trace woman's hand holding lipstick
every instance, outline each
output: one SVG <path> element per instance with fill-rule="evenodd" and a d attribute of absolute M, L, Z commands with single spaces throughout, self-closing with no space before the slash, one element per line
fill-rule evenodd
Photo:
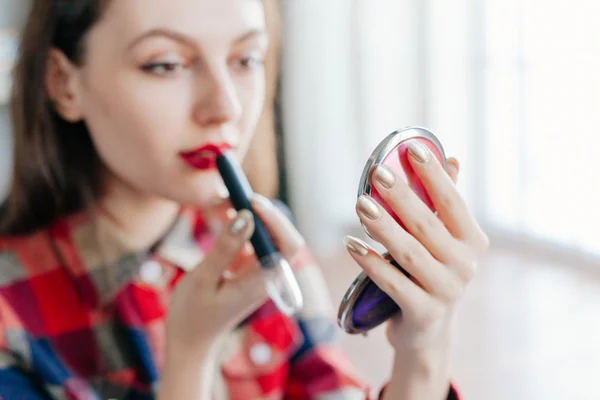
<path fill-rule="evenodd" d="M 277 247 L 286 259 L 291 260 L 306 244 L 305 240 L 290 220 L 270 200 L 263 196 L 255 193 L 251 201 L 251 205 L 253 209 L 264 224 L 275 242 Z M 205 216 L 213 231 L 220 232 L 229 224 L 236 214 L 236 212 L 228 198 L 226 190 L 218 196 L 213 203 L 213 207 L 206 211 Z M 241 268 L 246 264 L 245 260 L 249 257 L 255 257 L 254 251 L 250 243 L 246 242 L 238 256 L 225 270 L 223 276 L 224 279 L 232 279 L 239 273 L 241 273 Z"/>
<path fill-rule="evenodd" d="M 248 243 L 254 229 L 254 218 L 250 210 L 234 211 L 226 199 L 212 209 L 213 217 L 220 217 L 224 226 L 212 249 L 200 264 L 182 278 L 173 292 L 167 320 L 167 339 L 164 376 L 159 399 L 164 397 L 163 393 L 180 393 L 182 398 L 188 398 L 186 394 L 202 392 L 203 398 L 209 398 L 214 361 L 220 338 L 269 299 L 260 267 Z M 255 195 L 251 202 L 253 208 L 268 230 L 281 254 L 291 260 L 304 246 L 304 240 L 284 214 L 265 198 Z M 185 387 L 186 382 L 197 382 L 194 388 Z"/>
<path fill-rule="evenodd" d="M 245 250 L 245 246 L 254 229 L 253 215 L 247 210 L 243 210 L 229 220 L 217 238 L 211 251 L 207 253 L 201 263 L 183 277 L 177 285 L 171 297 L 171 303 L 167 320 L 167 350 L 195 355 L 202 357 L 209 354 L 217 338 L 234 327 L 267 299 L 260 271 L 255 259 Z M 238 272 L 234 278 L 223 279 L 224 272 L 234 265 Z"/>
<path fill-rule="evenodd" d="M 210 349 L 216 337 L 232 328 L 268 299 L 258 262 L 248 241 L 254 231 L 254 219 L 250 210 L 235 211 L 226 199 L 222 199 L 212 211 L 214 218 L 218 218 L 223 227 L 212 249 L 198 266 L 184 277 L 177 286 L 171 300 L 172 304 L 168 318 L 168 326 L 172 326 L 172 347 L 182 347 L 187 350 L 198 348 L 200 354 Z M 291 260 L 305 245 L 305 241 L 285 215 L 267 199 L 256 194 L 251 201 L 252 207 L 265 226 L 283 257 Z"/>
<path fill-rule="evenodd" d="M 458 164 L 455 159 L 449 159 L 447 173 L 427 148 L 412 140 L 409 146 L 409 160 L 417 175 L 424 185 L 437 211 L 437 215 L 430 210 L 402 179 L 398 179 L 392 171 L 381 166 L 375 169 L 373 182 L 378 192 L 407 228 L 403 229 L 380 205 L 367 196 L 360 197 L 357 204 L 357 213 L 369 232 L 412 277 L 408 277 L 385 260 L 365 243 L 353 237 L 346 237 L 345 242 L 352 256 L 374 282 L 396 302 L 402 310 L 388 325 L 388 338 L 397 353 L 393 380 L 388 392 L 400 398 L 443 398 L 443 390 L 447 392 L 448 384 L 446 368 L 454 306 L 463 291 L 474 275 L 478 264 L 488 247 L 488 238 L 481 230 L 455 186 L 458 169 Z M 422 392 L 407 382 L 419 382 L 414 376 L 407 377 L 415 371 L 429 371 L 421 377 L 425 380 L 438 379 L 439 390 L 434 397 L 430 396 L 431 392 Z M 410 393 L 421 393 L 421 397 L 411 397 Z M 423 383 L 423 388 L 430 387 Z"/>
<path fill-rule="evenodd" d="M 219 340 L 268 298 L 258 266 L 250 257 L 241 257 L 243 264 L 240 268 L 243 272 L 236 279 L 224 280 L 223 273 L 233 263 L 239 260 L 245 244 L 253 232 L 254 222 L 252 214 L 247 210 L 242 210 L 226 226 L 219 235 L 211 251 L 207 253 L 202 262 L 180 280 L 171 296 L 169 310 L 166 321 L 166 354 L 158 399 L 187 398 L 210 399 L 215 361 Z"/>

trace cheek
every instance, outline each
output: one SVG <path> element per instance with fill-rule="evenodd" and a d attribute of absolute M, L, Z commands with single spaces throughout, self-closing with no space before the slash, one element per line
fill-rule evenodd
<path fill-rule="evenodd" d="M 185 127 L 176 125 L 186 122 L 185 114 L 186 106 L 184 97 L 160 93 L 156 87 L 140 85 L 132 88 L 127 80 L 97 79 L 93 82 L 103 82 L 103 85 L 90 85 L 86 88 L 84 113 L 85 119 L 98 152 L 105 165 L 114 176 L 139 190 L 158 193 L 167 182 L 172 184 L 181 170 L 180 160 L 175 156 L 185 141 L 180 137 L 185 131 Z"/>
<path fill-rule="evenodd" d="M 265 79 L 263 74 L 258 74 L 249 82 L 243 83 L 239 85 L 238 95 L 244 111 L 239 123 L 238 129 L 242 136 L 240 139 L 239 153 L 240 157 L 245 156 L 255 132 L 260 117 L 263 111 L 265 96 Z"/>
<path fill-rule="evenodd" d="M 176 124 L 184 124 L 186 107 L 185 96 L 173 96 L 166 93 L 161 93 L 160 87 L 140 84 L 139 79 L 96 79 L 92 82 L 102 82 L 102 85 L 88 85 L 85 95 L 85 103 L 84 110 L 85 118 L 94 140 L 101 152 L 130 157 L 134 161 L 138 161 L 142 158 L 147 161 L 157 161 L 163 153 L 173 150 L 182 142 L 177 133 L 184 131 L 183 127 Z"/>

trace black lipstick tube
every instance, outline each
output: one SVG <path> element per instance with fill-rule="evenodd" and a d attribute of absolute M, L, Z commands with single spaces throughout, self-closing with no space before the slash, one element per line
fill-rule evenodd
<path fill-rule="evenodd" d="M 238 211 L 245 209 L 250 210 L 254 217 L 255 228 L 250 241 L 262 269 L 267 291 L 275 304 L 283 313 L 290 315 L 295 313 L 301 308 L 303 303 L 301 291 L 289 264 L 279 253 L 265 226 L 252 209 L 250 201 L 254 193 L 240 164 L 226 151 L 216 156 L 216 165 L 226 187 L 227 187 L 232 205 Z"/>

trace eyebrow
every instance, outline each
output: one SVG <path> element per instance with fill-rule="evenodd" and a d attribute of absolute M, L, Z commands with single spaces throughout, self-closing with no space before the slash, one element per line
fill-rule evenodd
<path fill-rule="evenodd" d="M 196 45 L 195 41 L 192 38 L 185 35 L 169 29 L 160 28 L 156 28 L 145 33 L 134 40 L 128 47 L 130 49 L 134 47 L 142 41 L 152 37 L 165 37 L 191 47 Z M 233 41 L 233 44 L 238 44 L 255 37 L 266 35 L 266 30 L 261 28 L 255 28 L 248 31 Z"/>

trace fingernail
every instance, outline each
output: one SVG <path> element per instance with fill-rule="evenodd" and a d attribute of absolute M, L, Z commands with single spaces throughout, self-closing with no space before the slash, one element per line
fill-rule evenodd
<path fill-rule="evenodd" d="M 381 215 L 380 207 L 371 199 L 364 195 L 359 198 L 358 203 L 358 207 L 361 212 L 370 219 L 374 220 L 378 219 Z"/>
<path fill-rule="evenodd" d="M 223 279 L 227 280 L 231 280 L 235 277 L 233 273 L 231 271 L 227 270 L 224 270 L 222 274 Z"/>
<path fill-rule="evenodd" d="M 272 204 L 268 199 L 261 195 L 255 194 L 252 198 L 258 208 L 267 209 L 268 209 L 273 206 L 272 205 Z"/>
<path fill-rule="evenodd" d="M 214 205 L 219 205 L 224 203 L 229 197 L 229 193 L 226 187 L 221 185 L 220 184 L 217 188 L 217 195 L 213 202 Z"/>
<path fill-rule="evenodd" d="M 225 213 L 226 213 L 226 216 L 228 219 L 232 219 L 236 217 L 237 213 L 237 211 L 236 210 L 232 208 L 228 208 Z"/>
<path fill-rule="evenodd" d="M 239 211 L 238 215 L 231 225 L 231 226 L 230 230 L 232 234 L 236 235 L 240 233 L 246 229 L 248 225 L 248 212 L 243 212 L 246 210 L 244 210 L 240 212 Z"/>
<path fill-rule="evenodd" d="M 390 189 L 394 187 L 396 183 L 396 178 L 393 172 L 386 167 L 382 165 L 378 165 L 375 170 L 375 176 L 377 179 L 385 188 Z"/>
<path fill-rule="evenodd" d="M 459 161 L 455 158 L 449 158 L 447 161 L 448 164 L 453 166 L 457 171 L 460 169 L 460 165 Z"/>
<path fill-rule="evenodd" d="M 459 164 L 457 160 L 452 158 L 447 160 L 447 170 L 453 169 L 452 170 L 452 172 L 456 174 L 459 172 Z"/>
<path fill-rule="evenodd" d="M 424 145 L 419 142 L 415 140 L 411 140 L 408 144 L 408 149 L 410 153 L 418 162 L 423 163 L 429 161 L 430 153 L 428 149 Z"/>
<path fill-rule="evenodd" d="M 366 256 L 368 254 L 369 250 L 368 246 L 361 240 L 357 238 L 350 236 L 345 236 L 344 241 L 344 243 L 349 250 L 362 256 Z"/>
<path fill-rule="evenodd" d="M 222 199 L 225 199 L 229 197 L 229 193 L 225 185 L 219 185 L 217 188 L 217 192 L 218 196 Z"/>

